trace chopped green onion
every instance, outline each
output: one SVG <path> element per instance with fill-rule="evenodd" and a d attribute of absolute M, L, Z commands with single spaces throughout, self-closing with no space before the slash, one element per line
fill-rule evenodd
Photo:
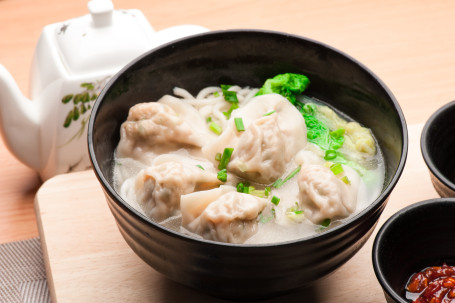
<path fill-rule="evenodd" d="M 237 117 L 235 118 L 234 119 L 234 120 L 237 131 L 245 131 L 245 128 L 243 123 L 243 119 L 241 117 Z"/>
<path fill-rule="evenodd" d="M 208 123 L 212 122 L 212 116 L 211 118 L 210 116 L 206 118 L 206 122 Z"/>
<path fill-rule="evenodd" d="M 227 90 L 232 86 L 228 85 L 221 85 L 222 92 L 225 100 L 230 103 L 238 103 L 237 93 L 235 91 L 231 91 Z"/>
<path fill-rule="evenodd" d="M 274 112 L 275 114 L 275 110 L 271 110 L 273 111 L 268 112 L 262 116 L 268 116 L 273 114 Z"/>
<path fill-rule="evenodd" d="M 326 219 L 325 219 L 321 222 L 321 226 L 326 227 L 327 227 L 331 224 L 331 220 L 332 219 L 328 218 Z"/>
<path fill-rule="evenodd" d="M 350 185 L 351 183 L 347 176 L 343 176 L 341 179 L 345 184 Z"/>
<path fill-rule="evenodd" d="M 340 163 L 336 163 L 330 166 L 330 170 L 336 175 L 340 174 L 341 173 L 344 171 L 342 165 Z"/>
<path fill-rule="evenodd" d="M 326 160 L 332 160 L 336 158 L 337 156 L 337 152 L 334 150 L 326 150 L 324 158 Z"/>
<path fill-rule="evenodd" d="M 266 197 L 265 192 L 265 190 L 258 190 L 254 189 L 255 188 L 251 186 L 249 190 L 249 194 L 262 198 L 265 198 Z M 253 189 L 251 189 L 252 187 Z"/>
<path fill-rule="evenodd" d="M 290 220 L 296 223 L 302 223 L 305 219 L 305 217 L 302 210 L 298 210 L 293 207 L 286 210 L 286 217 Z"/>
<path fill-rule="evenodd" d="M 217 134 L 218 135 L 220 135 L 222 131 L 221 127 L 216 123 L 212 121 L 209 125 L 210 130 Z"/>
<path fill-rule="evenodd" d="M 220 95 L 218 91 L 216 91 L 212 94 L 216 97 L 219 97 Z"/>
<path fill-rule="evenodd" d="M 345 132 L 345 130 L 346 129 L 340 128 L 334 131 L 330 132 L 330 136 L 332 136 L 334 138 L 339 138 L 343 136 Z"/>
<path fill-rule="evenodd" d="M 266 187 L 264 191 L 265 192 L 265 196 L 268 197 L 271 191 L 271 188 L 270 187 Z"/>
<path fill-rule="evenodd" d="M 283 180 L 280 178 L 276 180 L 272 185 L 273 187 L 278 188 L 282 185 Z"/>
<path fill-rule="evenodd" d="M 226 182 L 227 178 L 227 170 L 225 169 L 220 170 L 217 174 L 217 177 L 220 181 L 225 182 Z"/>
<path fill-rule="evenodd" d="M 237 188 L 237 192 L 244 193 L 245 188 L 247 187 L 243 182 L 239 182 L 236 187 Z"/>
<path fill-rule="evenodd" d="M 197 167 L 203 170 L 206 170 L 199 164 L 195 166 L 197 166 Z"/>
<path fill-rule="evenodd" d="M 281 187 L 281 186 L 292 178 L 301 170 L 301 166 L 300 165 L 290 173 L 284 180 L 278 179 L 273 185 L 273 187 L 277 188 Z"/>
<path fill-rule="evenodd" d="M 281 199 L 276 196 L 273 196 L 271 200 L 272 203 L 277 206 L 279 204 L 280 200 Z"/>
<path fill-rule="evenodd" d="M 216 153 L 215 158 L 216 161 L 220 161 L 222 156 L 221 153 Z"/>
<path fill-rule="evenodd" d="M 226 168 L 230 160 L 232 153 L 234 149 L 232 148 L 225 148 L 222 155 L 219 163 L 218 168 L 219 169 L 221 170 Z"/>
<path fill-rule="evenodd" d="M 275 208 L 272 208 L 271 211 L 274 218 L 276 218 L 276 215 Z"/>
<path fill-rule="evenodd" d="M 272 216 L 266 216 L 268 217 L 264 216 L 261 212 L 258 217 L 258 221 L 261 223 L 265 224 L 269 222 L 269 221 L 273 219 L 273 214 L 272 212 Z"/>
<path fill-rule="evenodd" d="M 239 108 L 238 103 L 232 103 L 228 111 L 226 112 L 222 112 L 223 114 L 226 118 L 227 119 L 229 119 L 231 115 L 232 111 L 238 108 Z"/>

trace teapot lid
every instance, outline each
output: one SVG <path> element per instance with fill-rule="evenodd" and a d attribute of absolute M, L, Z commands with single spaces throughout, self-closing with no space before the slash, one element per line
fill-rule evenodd
<path fill-rule="evenodd" d="M 79 74 L 94 73 L 105 71 L 116 72 L 129 62 L 151 48 L 154 30 L 140 11 L 135 9 L 125 10 L 115 10 L 111 0 L 92 0 L 88 2 L 89 14 L 63 22 L 55 28 L 55 35 L 61 59 L 69 74 Z"/>

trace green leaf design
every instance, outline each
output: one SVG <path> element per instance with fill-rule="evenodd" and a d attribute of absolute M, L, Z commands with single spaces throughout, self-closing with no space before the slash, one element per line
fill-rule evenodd
<path fill-rule="evenodd" d="M 74 97 L 73 102 L 76 106 L 81 100 L 82 96 L 81 94 L 76 94 Z"/>
<path fill-rule="evenodd" d="M 74 107 L 73 110 L 73 119 L 74 121 L 78 120 L 80 115 L 79 110 L 77 107 Z"/>
<path fill-rule="evenodd" d="M 65 119 L 63 127 L 64 126 L 66 128 L 68 128 L 71 124 L 71 122 L 73 118 L 73 111 L 72 111 L 68 112 L 68 113 Z"/>
<path fill-rule="evenodd" d="M 87 83 L 83 83 L 82 82 L 81 87 L 86 88 L 88 89 L 86 90 L 93 90 L 94 88 L 94 87 L 93 83 L 89 82 L 85 82 Z"/>
<path fill-rule="evenodd" d="M 65 96 L 64 96 L 61 100 L 63 104 L 66 104 L 70 102 L 73 98 L 73 94 L 69 94 Z"/>

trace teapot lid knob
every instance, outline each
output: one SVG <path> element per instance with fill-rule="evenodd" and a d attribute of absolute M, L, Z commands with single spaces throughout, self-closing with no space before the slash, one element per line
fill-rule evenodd
<path fill-rule="evenodd" d="M 88 2 L 88 8 L 92 17 L 95 27 L 102 27 L 111 25 L 112 21 L 112 15 L 114 8 L 113 4 L 111 0 L 92 0 Z"/>

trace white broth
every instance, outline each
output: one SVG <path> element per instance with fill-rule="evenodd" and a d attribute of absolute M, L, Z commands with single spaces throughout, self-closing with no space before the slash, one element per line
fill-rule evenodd
<path fill-rule="evenodd" d="M 382 190 L 384 179 L 384 159 L 371 131 L 317 100 L 306 96 L 303 100 L 308 106 L 303 110 L 278 93 L 255 96 L 258 90 L 233 86 L 228 89 L 236 93 L 238 101 L 235 105 L 225 99 L 222 88 L 209 86 L 194 97 L 181 87 L 174 89 L 174 96 L 167 95 L 155 102 L 142 103 L 133 107 L 121 129 L 121 139 L 115 153 L 114 182 L 115 188 L 125 201 L 147 217 L 171 229 L 200 238 L 223 242 L 256 244 L 288 241 L 310 236 L 337 225 L 364 209 L 378 197 Z M 327 146 L 318 145 L 309 138 L 315 134 L 309 129 L 308 110 L 312 111 L 315 117 L 330 129 Z"/>

